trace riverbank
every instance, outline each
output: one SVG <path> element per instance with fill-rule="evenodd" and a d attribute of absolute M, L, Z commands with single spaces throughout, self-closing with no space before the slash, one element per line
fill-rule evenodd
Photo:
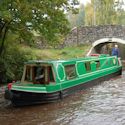
<path fill-rule="evenodd" d="M 34 58 L 39 59 L 44 59 L 42 60 L 49 59 L 66 59 L 73 58 L 82 57 L 86 55 L 89 50 L 91 46 L 92 45 L 81 45 L 77 46 L 72 46 L 58 49 L 58 48 L 42 49 L 38 49 L 25 46 L 21 46 L 20 49 L 22 51 L 26 51 L 31 53 L 29 54 L 32 54 Z"/>

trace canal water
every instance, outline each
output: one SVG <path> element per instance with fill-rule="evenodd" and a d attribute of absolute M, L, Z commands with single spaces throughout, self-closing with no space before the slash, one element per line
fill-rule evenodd
<path fill-rule="evenodd" d="M 108 81 L 103 82 L 100 84 L 83 91 L 76 93 L 73 95 L 55 103 L 40 105 L 21 107 L 16 108 L 10 105 L 10 103 L 5 100 L 1 94 L 0 99 L 0 125 L 125 125 L 125 70 L 122 75 L 114 78 Z"/>

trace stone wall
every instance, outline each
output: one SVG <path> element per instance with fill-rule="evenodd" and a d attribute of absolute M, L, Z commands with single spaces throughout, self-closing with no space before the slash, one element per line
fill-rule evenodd
<path fill-rule="evenodd" d="M 102 25 L 98 26 L 91 26 L 91 27 L 89 26 L 79 27 L 72 29 L 72 30 L 66 38 L 64 42 L 64 43 L 66 46 L 77 45 L 75 44 L 79 45 L 80 44 L 91 43 L 95 42 L 97 40 L 104 38 L 110 38 L 114 37 L 115 38 L 119 38 L 125 40 L 125 26 L 121 25 Z"/>

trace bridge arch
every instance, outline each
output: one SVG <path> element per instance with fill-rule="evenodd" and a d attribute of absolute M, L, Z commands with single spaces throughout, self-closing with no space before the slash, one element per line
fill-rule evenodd
<path fill-rule="evenodd" d="M 106 46 L 107 47 L 110 48 L 108 54 L 110 54 L 111 48 L 113 45 L 114 44 L 118 44 L 120 49 L 120 57 L 125 60 L 125 25 L 98 25 L 96 26 L 82 26 L 73 28 L 70 33 L 69 33 L 65 39 L 64 44 L 64 46 L 80 45 L 84 44 L 88 44 L 92 45 L 92 47 L 87 55 L 91 54 L 90 53 L 95 51 L 97 53 L 102 53 L 102 52 Z"/>
<path fill-rule="evenodd" d="M 96 41 L 92 43 L 92 47 L 91 48 L 87 54 L 87 56 L 91 55 L 92 53 L 103 54 L 107 54 L 111 55 L 111 50 L 115 43 L 116 44 L 119 46 L 120 52 L 120 56 L 122 60 L 125 60 L 125 40 L 118 38 L 101 38 L 103 39 L 96 40 Z"/>

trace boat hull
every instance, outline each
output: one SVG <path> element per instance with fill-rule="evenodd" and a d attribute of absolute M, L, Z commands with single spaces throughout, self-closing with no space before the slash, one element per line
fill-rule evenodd
<path fill-rule="evenodd" d="M 109 74 L 99 78 L 93 80 L 82 84 L 76 85 L 78 86 L 71 87 L 67 89 L 64 89 L 64 90 L 51 93 L 38 93 L 28 92 L 12 90 L 6 90 L 5 93 L 5 99 L 7 99 L 11 101 L 14 106 L 22 106 L 27 105 L 40 104 L 54 102 L 70 95 L 78 91 L 83 90 L 94 85 L 101 83 L 103 81 L 109 80 L 111 78 L 116 76 L 121 75 L 122 70 L 120 68 L 120 70 L 111 74 Z"/>

